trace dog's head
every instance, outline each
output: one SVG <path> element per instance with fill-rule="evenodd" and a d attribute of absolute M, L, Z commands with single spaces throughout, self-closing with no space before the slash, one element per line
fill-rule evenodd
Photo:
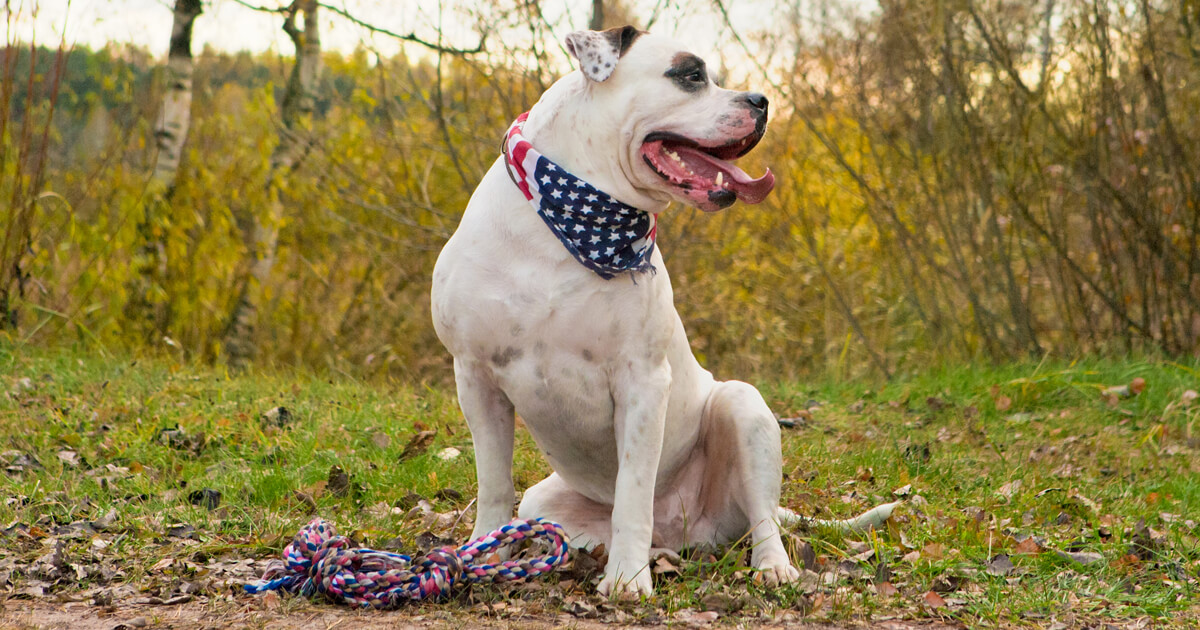
<path fill-rule="evenodd" d="M 637 188 L 664 202 L 672 199 L 709 211 L 724 209 L 737 200 L 752 204 L 761 202 L 774 187 L 774 175 L 769 171 L 755 179 L 731 162 L 750 151 L 761 139 L 766 129 L 768 102 L 763 94 L 722 89 L 711 80 L 705 62 L 676 41 L 627 27 L 598 31 L 576 31 L 565 38 L 569 52 L 578 59 L 596 115 L 613 118 L 600 127 L 619 130 L 626 174 Z"/>

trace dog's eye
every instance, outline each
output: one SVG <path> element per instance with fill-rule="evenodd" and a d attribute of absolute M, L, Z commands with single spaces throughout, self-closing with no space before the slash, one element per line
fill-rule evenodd
<path fill-rule="evenodd" d="M 696 70 L 686 76 L 686 80 L 690 82 L 697 83 L 706 83 L 706 77 L 704 71 Z"/>

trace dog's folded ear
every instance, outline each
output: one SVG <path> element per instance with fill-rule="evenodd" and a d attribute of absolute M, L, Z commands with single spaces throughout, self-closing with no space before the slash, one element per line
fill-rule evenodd
<path fill-rule="evenodd" d="M 565 41 L 568 51 L 579 61 L 580 69 L 587 78 L 593 81 L 602 82 L 608 79 L 613 72 L 619 59 L 643 32 L 632 26 L 610 28 L 603 31 L 584 30 L 572 32 L 566 36 Z"/>

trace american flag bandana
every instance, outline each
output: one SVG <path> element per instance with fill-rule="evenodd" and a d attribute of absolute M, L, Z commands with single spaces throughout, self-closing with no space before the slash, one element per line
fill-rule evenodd
<path fill-rule="evenodd" d="M 527 112 L 520 115 L 507 132 L 504 147 L 506 165 L 514 182 L 554 234 L 579 262 L 606 280 L 625 272 L 656 271 L 650 261 L 656 238 L 656 216 L 622 203 L 566 171 L 538 152 L 522 135 L 523 126 L 528 116 Z"/>

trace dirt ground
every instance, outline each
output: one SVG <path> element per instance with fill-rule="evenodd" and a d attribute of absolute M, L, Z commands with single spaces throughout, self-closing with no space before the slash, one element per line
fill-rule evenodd
<path fill-rule="evenodd" d="M 102 608 L 83 601 L 59 604 L 21 600 L 7 600 L 0 611 L 0 628 L 7 630 L 133 630 L 140 628 L 167 628 L 175 630 L 202 630 L 236 628 L 306 630 L 359 630 L 383 628 L 515 628 L 537 630 L 553 628 L 575 628 L 583 630 L 612 627 L 635 628 L 665 627 L 688 628 L 741 628 L 819 630 L 859 629 L 866 630 L 958 630 L 965 626 L 935 621 L 882 620 L 870 623 L 852 623 L 844 625 L 813 624 L 790 620 L 775 621 L 719 619 L 711 622 L 670 620 L 656 626 L 616 624 L 577 618 L 567 614 L 500 618 L 470 613 L 441 611 L 423 614 L 419 611 L 361 611 L 304 603 L 275 610 L 266 610 L 254 603 L 190 603 L 173 606 L 126 605 Z"/>

